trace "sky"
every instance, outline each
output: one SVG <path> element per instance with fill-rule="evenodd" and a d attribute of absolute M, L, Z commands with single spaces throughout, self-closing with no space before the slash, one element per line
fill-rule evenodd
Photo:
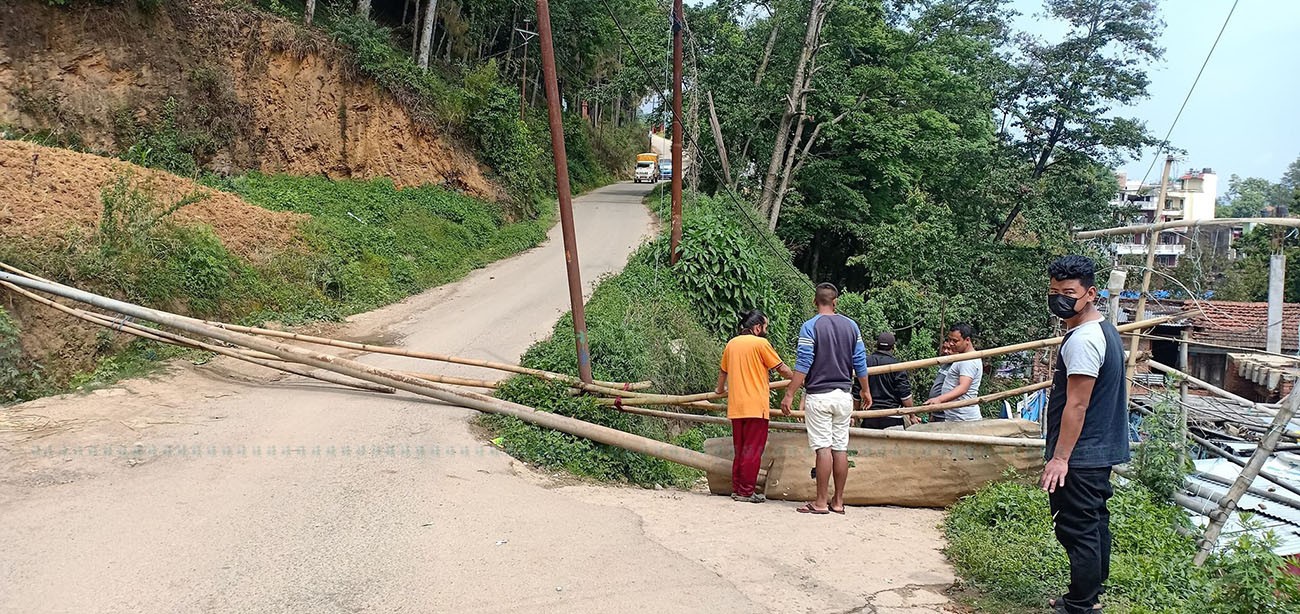
<path fill-rule="evenodd" d="M 1258 176 L 1275 182 L 1300 153 L 1300 0 L 1241 0 L 1170 138 L 1173 146 L 1187 151 L 1175 165 L 1175 173 L 1188 169 L 1212 168 L 1219 176 L 1219 194 L 1226 192 L 1229 175 Z M 1131 107 L 1116 109 L 1114 114 L 1142 119 L 1157 138 L 1164 137 L 1232 6 L 1234 0 L 1161 0 L 1160 8 L 1165 26 L 1159 44 L 1166 50 L 1163 60 L 1148 69 L 1150 98 Z M 1016 21 L 1017 28 L 1052 39 L 1063 31 L 1059 25 L 1032 17 L 1041 11 L 1042 0 L 1013 0 L 1012 5 L 1022 14 Z M 1148 150 L 1141 161 L 1131 161 L 1123 167 L 1131 179 L 1143 178 L 1155 157 L 1155 150 Z M 1160 164 L 1152 169 L 1148 182 L 1159 181 Z"/>

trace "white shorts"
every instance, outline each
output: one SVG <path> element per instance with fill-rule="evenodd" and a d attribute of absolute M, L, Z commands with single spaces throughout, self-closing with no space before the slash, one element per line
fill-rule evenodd
<path fill-rule="evenodd" d="M 833 451 L 847 451 L 853 405 L 852 397 L 848 391 L 834 390 L 829 392 L 818 394 L 806 394 L 805 420 L 810 447 L 814 450 L 829 448 Z"/>

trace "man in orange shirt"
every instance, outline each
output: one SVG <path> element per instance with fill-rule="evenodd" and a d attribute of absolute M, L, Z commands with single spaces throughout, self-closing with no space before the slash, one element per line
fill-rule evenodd
<path fill-rule="evenodd" d="M 732 422 L 734 454 L 732 483 L 734 500 L 758 503 L 765 501 L 765 494 L 754 492 L 763 452 L 767 441 L 770 405 L 770 383 L 769 372 L 774 369 L 787 379 L 793 376 L 791 369 L 785 365 L 766 338 L 768 320 L 760 310 L 752 310 L 742 315 L 739 334 L 727 343 L 723 353 L 716 392 L 727 395 L 728 417 Z"/>

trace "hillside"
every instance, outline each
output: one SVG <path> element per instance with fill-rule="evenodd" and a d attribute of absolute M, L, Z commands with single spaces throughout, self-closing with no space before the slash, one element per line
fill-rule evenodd
<path fill-rule="evenodd" d="M 324 35 L 256 10 L 234 8 L 219 0 L 169 1 L 148 14 L 131 3 L 84 3 L 71 9 L 55 7 L 42 0 L 15 0 L 0 8 L 0 125 L 43 135 L 51 141 L 96 151 L 124 152 L 144 141 L 160 155 L 159 140 L 185 141 L 200 167 L 224 174 L 250 170 L 355 179 L 389 178 L 398 186 L 440 184 L 494 201 L 502 195 L 467 144 L 415 121 L 407 109 L 355 68 L 346 53 Z"/>

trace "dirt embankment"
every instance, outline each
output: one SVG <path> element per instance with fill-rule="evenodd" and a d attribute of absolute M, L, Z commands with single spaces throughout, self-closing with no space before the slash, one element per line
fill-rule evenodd
<path fill-rule="evenodd" d="M 323 36 L 251 9 L 227 8 L 220 0 L 183 0 L 165 3 L 152 14 L 140 12 L 132 2 L 102 6 L 88 2 L 71 9 L 50 8 L 44 0 L 13 0 L 0 7 L 0 122 L 29 131 L 50 131 L 93 150 L 117 152 L 128 148 L 130 127 L 158 121 L 169 98 L 174 100 L 179 123 L 207 144 L 202 165 L 218 172 L 253 170 L 345 178 L 389 177 L 398 185 L 443 184 L 495 201 L 501 189 L 488 179 L 471 150 L 454 139 L 413 121 L 409 114 L 373 82 L 356 74 L 346 55 Z"/>
<path fill-rule="evenodd" d="M 296 213 L 271 211 L 248 203 L 235 195 L 206 188 L 190 180 L 167 173 L 148 169 L 118 160 L 25 142 L 0 140 L 0 241 L 31 242 L 57 248 L 57 242 L 71 233 L 83 234 L 91 232 L 99 224 L 102 213 L 101 192 L 123 174 L 129 174 L 134 183 L 148 186 L 150 193 L 162 203 L 174 203 L 191 194 L 204 194 L 203 199 L 178 210 L 173 217 L 181 223 L 199 222 L 211 226 L 228 251 L 247 259 L 257 261 L 299 241 L 299 226 L 308 216 Z"/>

